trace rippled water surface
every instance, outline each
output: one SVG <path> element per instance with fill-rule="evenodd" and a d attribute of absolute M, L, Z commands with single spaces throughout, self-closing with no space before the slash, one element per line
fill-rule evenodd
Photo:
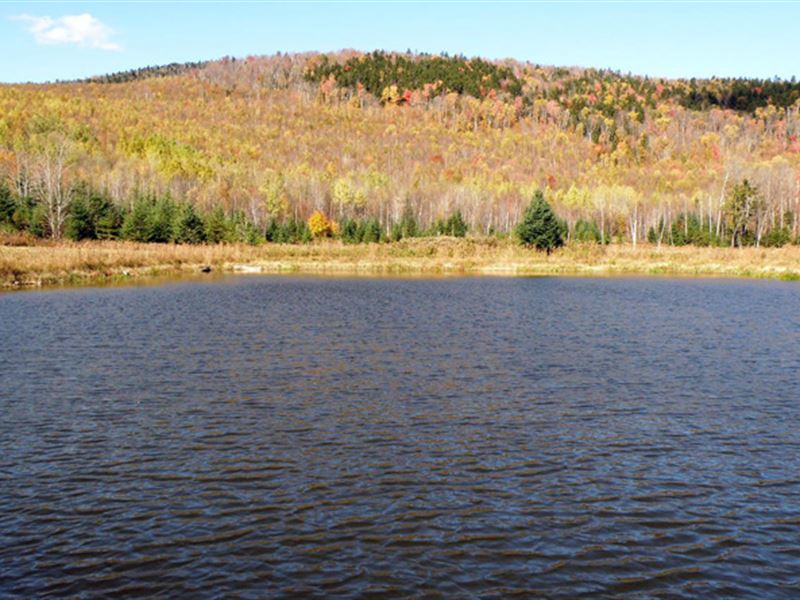
<path fill-rule="evenodd" d="M 780 282 L 637 279 L 457 279 L 423 280 L 232 277 L 214 283 L 0 294 L 0 596 L 91 595 L 296 597 L 482 597 L 713 596 L 798 597 L 800 583 L 800 285 Z"/>

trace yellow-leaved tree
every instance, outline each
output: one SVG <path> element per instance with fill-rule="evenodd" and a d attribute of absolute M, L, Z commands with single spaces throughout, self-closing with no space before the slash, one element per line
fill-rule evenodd
<path fill-rule="evenodd" d="M 316 239 L 335 236 L 338 232 L 338 224 L 331 220 L 323 213 L 319 210 L 315 210 L 308 219 L 307 223 L 312 236 Z"/>

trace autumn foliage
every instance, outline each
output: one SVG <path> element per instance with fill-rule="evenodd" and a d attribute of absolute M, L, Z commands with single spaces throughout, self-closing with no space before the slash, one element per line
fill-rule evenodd
<path fill-rule="evenodd" d="M 489 61 L 476 58 L 346 51 L 333 54 L 283 54 L 148 68 L 69 83 L 0 86 L 0 227 L 33 235 L 218 242 L 263 241 L 295 242 L 345 233 L 348 241 L 396 239 L 418 235 L 511 234 L 537 189 L 565 225 L 567 240 L 668 244 L 780 245 L 800 238 L 800 86 L 793 81 L 729 79 L 677 80 L 639 77 L 601 70 L 551 67 L 509 60 Z M 745 179 L 753 192 L 741 211 L 736 194 Z"/>
<path fill-rule="evenodd" d="M 318 239 L 319 238 L 331 237 L 338 233 L 338 227 L 336 223 L 329 219 L 319 210 L 315 210 L 308 219 L 308 227 L 313 237 Z"/>

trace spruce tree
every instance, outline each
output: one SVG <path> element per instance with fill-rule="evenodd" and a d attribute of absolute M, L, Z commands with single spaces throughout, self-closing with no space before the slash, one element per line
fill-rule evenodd
<path fill-rule="evenodd" d="M 399 224 L 401 236 L 406 238 L 411 237 L 417 237 L 419 234 L 419 228 L 413 211 L 408 204 L 405 209 Z"/>
<path fill-rule="evenodd" d="M 361 241 L 365 243 L 376 243 L 381 241 L 382 235 L 382 229 L 378 219 L 369 219 L 364 224 L 364 228 Z"/>
<path fill-rule="evenodd" d="M 95 223 L 95 232 L 97 239 L 105 240 L 118 239 L 123 220 L 123 215 L 118 207 L 111 205 L 108 210 L 98 217 Z"/>
<path fill-rule="evenodd" d="M 190 203 L 185 203 L 179 209 L 173 225 L 172 240 L 177 243 L 182 244 L 198 244 L 204 242 L 206 239 L 205 225 L 201 217 Z"/>
<path fill-rule="evenodd" d="M 349 244 L 355 244 L 360 242 L 361 238 L 359 224 L 355 220 L 349 219 L 345 219 L 341 225 L 341 238 L 344 243 Z"/>
<path fill-rule="evenodd" d="M 516 226 L 516 234 L 522 244 L 529 247 L 533 247 L 540 251 L 545 250 L 549 255 L 553 248 L 563 246 L 562 231 L 562 225 L 545 199 L 541 190 L 537 190 L 530 204 L 526 209 L 522 221 Z"/>
<path fill-rule="evenodd" d="M 458 211 L 450 217 L 445 226 L 448 234 L 455 237 L 465 237 L 468 227 L 460 211 Z"/>
<path fill-rule="evenodd" d="M 215 244 L 229 241 L 230 237 L 230 228 L 228 220 L 224 210 L 221 206 L 216 206 L 208 216 L 206 220 L 206 235 L 209 243 Z"/>
<path fill-rule="evenodd" d="M 121 230 L 122 239 L 139 242 L 148 242 L 151 228 L 153 208 L 153 203 L 149 199 L 140 197 L 136 199 L 131 210 L 125 215 Z"/>
<path fill-rule="evenodd" d="M 92 214 L 88 203 L 85 197 L 79 195 L 72 203 L 70 207 L 70 212 L 66 222 L 65 231 L 65 236 L 72 240 L 95 239 L 95 229 Z"/>
<path fill-rule="evenodd" d="M 176 209 L 176 206 L 169 196 L 166 196 L 157 201 L 154 206 L 151 215 L 150 225 L 147 237 L 147 242 L 162 243 L 167 243 L 172 241 Z"/>
<path fill-rule="evenodd" d="M 13 215 L 16 209 L 16 203 L 10 191 L 5 183 L 0 183 L 0 223 L 11 223 Z"/>

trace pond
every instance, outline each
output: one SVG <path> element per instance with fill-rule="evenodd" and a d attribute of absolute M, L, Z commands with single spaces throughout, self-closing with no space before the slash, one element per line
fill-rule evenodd
<path fill-rule="evenodd" d="M 229 276 L 208 283 L 186 282 L 139 288 L 96 288 L 0 294 L 0 596 L 95 595 L 290 597 L 458 597 L 654 595 L 796 597 L 800 592 L 800 284 L 784 282 L 683 279 L 480 278 L 398 279 Z"/>

